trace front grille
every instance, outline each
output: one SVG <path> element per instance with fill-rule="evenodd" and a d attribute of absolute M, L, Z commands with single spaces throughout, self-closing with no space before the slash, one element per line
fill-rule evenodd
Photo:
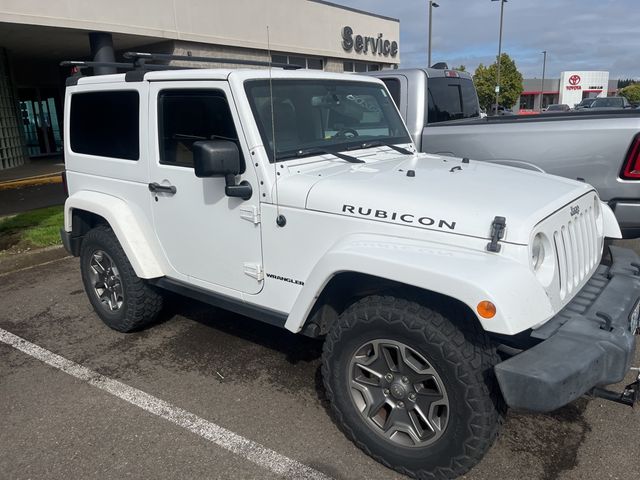
<path fill-rule="evenodd" d="M 598 236 L 593 206 L 592 204 L 570 219 L 568 223 L 555 231 L 553 235 L 559 269 L 560 297 L 562 301 L 575 290 L 592 270 L 600 258 L 600 242 Z"/>

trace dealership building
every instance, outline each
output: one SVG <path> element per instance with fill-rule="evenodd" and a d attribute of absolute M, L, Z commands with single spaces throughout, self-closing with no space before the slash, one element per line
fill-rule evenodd
<path fill-rule="evenodd" d="M 542 79 L 525 79 L 523 83 L 524 89 L 514 110 L 522 112 L 531 111 L 538 111 L 540 107 L 545 108 L 551 104 L 565 104 L 572 108 L 586 98 L 613 96 L 617 93 L 617 80 L 610 80 L 608 71 L 566 71 L 561 73 L 560 78 L 552 79 L 545 79 L 542 86 Z"/>
<path fill-rule="evenodd" d="M 5 0 L 0 5 L 0 169 L 20 165 L 38 156 L 60 154 L 62 150 L 62 118 L 65 79 L 71 72 L 58 64 L 64 60 L 122 60 L 122 52 L 136 51 L 259 61 L 269 60 L 269 51 L 273 62 L 295 64 L 306 68 L 337 72 L 360 72 L 397 67 L 400 63 L 399 20 L 338 5 L 322 0 L 112 0 L 105 2 L 86 0 Z M 194 66 L 215 68 L 241 65 L 189 62 Z"/>

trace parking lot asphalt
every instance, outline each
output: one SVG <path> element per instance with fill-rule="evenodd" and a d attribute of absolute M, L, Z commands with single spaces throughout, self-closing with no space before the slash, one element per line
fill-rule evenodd
<path fill-rule="evenodd" d="M 338 479 L 388 479 L 400 477 L 363 454 L 340 433 L 328 414 L 319 372 L 321 343 L 185 299 L 174 299 L 159 325 L 138 333 L 120 334 L 105 327 L 94 314 L 82 288 L 77 259 L 69 258 L 0 277 L 0 328 L 101 376 L 88 380 L 75 377 L 5 343 L 0 343 L 0 476 L 5 479 L 168 478 L 255 479 L 280 478 L 273 471 L 256 461 L 263 446 L 278 463 L 287 459 L 323 476 Z M 549 415 L 509 412 L 501 436 L 480 465 L 464 478 L 471 479 L 627 479 L 640 477 L 640 412 L 602 400 L 583 398 Z M 206 428 L 189 428 L 168 420 L 174 407 L 252 443 L 237 453 L 228 448 L 228 437 L 216 443 L 203 434 Z M 127 389 L 144 392 L 167 403 L 167 416 L 155 414 L 141 402 L 129 402 L 103 387 L 114 379 Z"/>

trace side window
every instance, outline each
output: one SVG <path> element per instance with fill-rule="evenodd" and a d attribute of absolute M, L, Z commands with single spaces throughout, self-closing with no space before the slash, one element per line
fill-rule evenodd
<path fill-rule="evenodd" d="M 427 101 L 428 115 L 427 120 L 428 124 L 465 118 L 479 117 L 479 113 L 477 99 L 477 95 L 472 80 L 460 78 L 436 77 L 430 77 L 428 80 L 428 90 Z"/>
<path fill-rule="evenodd" d="M 70 123 L 70 136 L 71 150 L 76 153 L 131 160 L 139 160 L 139 95 L 137 91 L 103 91 L 99 92 L 76 93 L 71 96 Z"/>
<path fill-rule="evenodd" d="M 399 79 L 394 78 L 383 78 L 381 79 L 386 86 L 397 107 L 400 108 L 400 90 L 401 88 Z"/>
<path fill-rule="evenodd" d="M 235 142 L 239 147 L 242 166 L 244 172 L 244 161 L 233 119 L 225 94 L 219 90 L 181 90 L 164 90 L 160 92 L 158 99 L 158 121 L 160 164 L 193 167 L 193 157 L 192 153 L 193 145 L 196 141 L 221 139 Z"/>

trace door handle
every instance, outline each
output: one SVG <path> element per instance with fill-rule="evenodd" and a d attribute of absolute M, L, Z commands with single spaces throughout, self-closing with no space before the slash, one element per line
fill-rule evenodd
<path fill-rule="evenodd" d="M 155 193 L 160 192 L 165 193 L 174 194 L 177 192 L 177 188 L 175 186 L 171 185 L 162 185 L 156 182 L 153 182 L 148 184 L 148 190 Z"/>

